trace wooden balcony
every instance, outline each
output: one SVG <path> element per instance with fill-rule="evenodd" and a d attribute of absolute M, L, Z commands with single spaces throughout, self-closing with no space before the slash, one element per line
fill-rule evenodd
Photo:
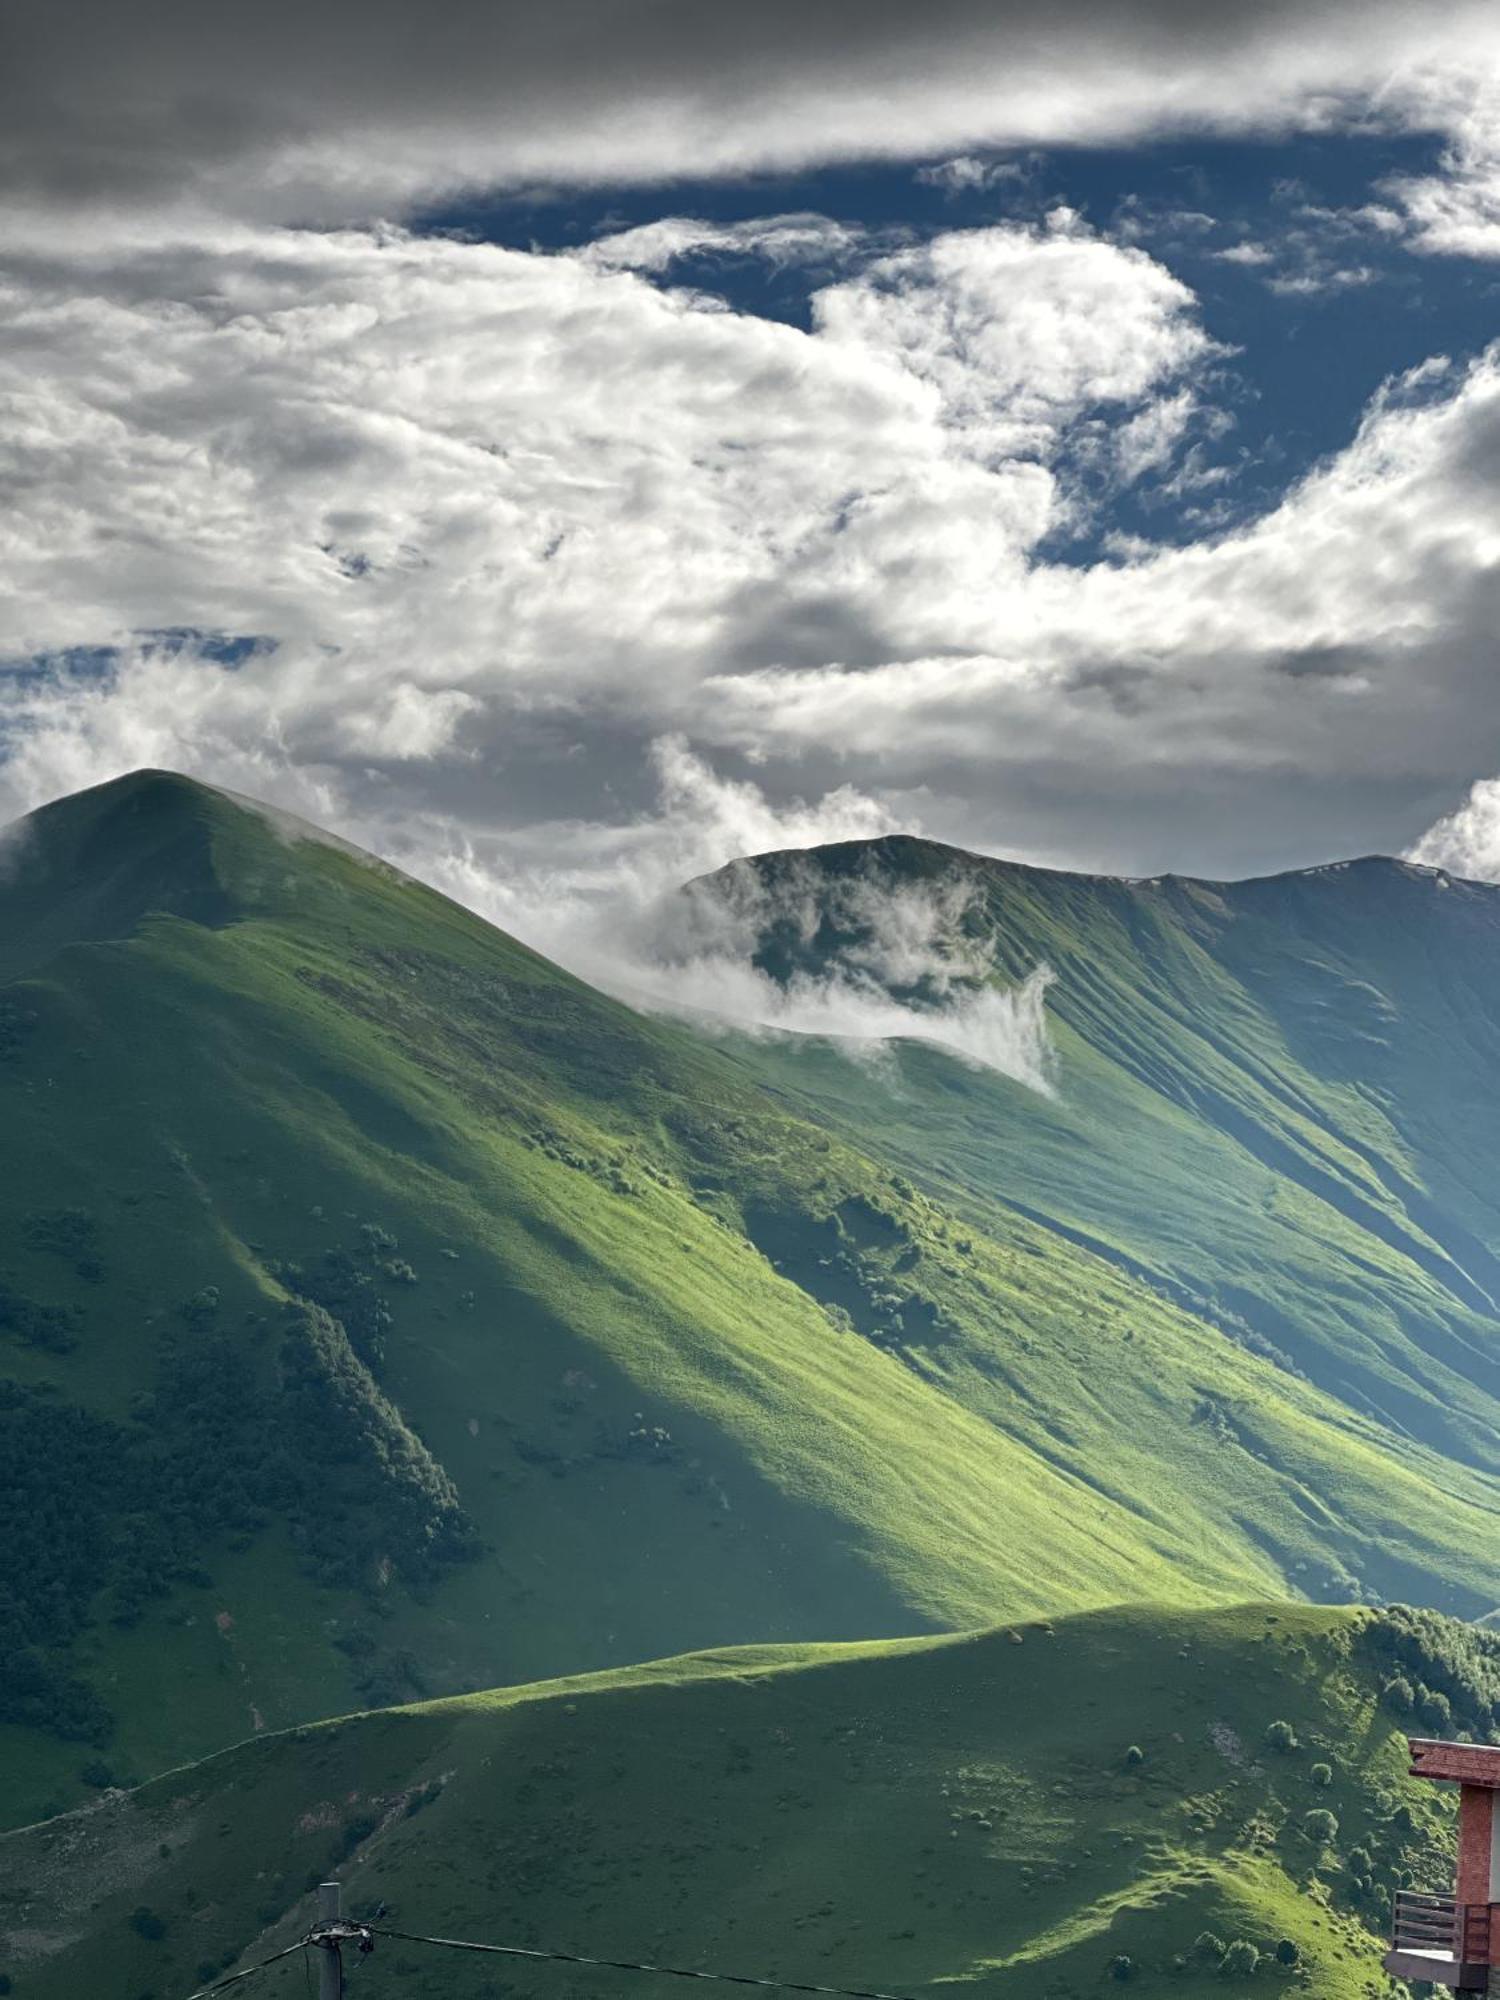
<path fill-rule="evenodd" d="M 1384 1958 L 1385 1969 L 1395 1977 L 1437 1983 L 1459 1991 L 1482 1993 L 1489 1989 L 1490 1909 L 1488 1905 L 1459 1906 L 1453 1898 L 1401 1890 L 1396 1894 L 1392 1927 L 1392 1946 Z"/>

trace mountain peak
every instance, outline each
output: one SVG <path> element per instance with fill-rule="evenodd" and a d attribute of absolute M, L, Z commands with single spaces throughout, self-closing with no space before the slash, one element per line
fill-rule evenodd
<path fill-rule="evenodd" d="M 230 796 L 220 788 L 186 774 L 168 768 L 143 766 L 58 798 L 32 812 L 19 824 L 46 823 L 54 818 L 121 809 L 137 814 L 171 810 L 192 803 L 205 803 Z"/>
<path fill-rule="evenodd" d="M 217 845 L 232 819 L 248 818 L 224 793 L 180 773 L 143 768 L 46 805 L 8 829 L 6 873 L 0 880 L 0 977 L 14 977 L 31 970 L 69 943 L 127 938 L 150 915 L 166 914 L 216 928 L 234 916 L 234 902 L 222 875 Z"/>

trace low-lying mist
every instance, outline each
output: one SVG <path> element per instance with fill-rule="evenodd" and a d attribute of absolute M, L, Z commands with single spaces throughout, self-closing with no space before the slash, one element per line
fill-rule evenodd
<path fill-rule="evenodd" d="M 808 861 L 763 872 L 742 857 L 885 836 L 896 830 L 888 808 L 845 786 L 809 804 L 773 805 L 753 783 L 724 779 L 680 740 L 666 738 L 653 749 L 659 792 L 657 813 L 613 829 L 586 822 L 548 828 L 545 847 L 534 837 L 484 852 L 473 845 L 392 857 L 590 982 L 640 1007 L 692 1019 L 701 1029 L 827 1037 L 854 1060 L 880 1059 L 900 1040 L 917 1039 L 1049 1094 L 1055 1065 L 1044 1007 L 1052 971 L 1040 964 L 1015 986 L 1001 987 L 977 911 L 976 883 L 960 871 L 939 881 L 900 881 L 876 867 L 832 877 Z M 822 932 L 837 940 L 817 961 L 772 967 L 764 950 L 767 939 L 798 940 L 811 951 Z"/>

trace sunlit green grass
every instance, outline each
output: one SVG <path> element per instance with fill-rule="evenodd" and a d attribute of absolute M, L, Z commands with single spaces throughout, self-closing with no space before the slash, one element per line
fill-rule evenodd
<path fill-rule="evenodd" d="M 429 891 L 323 844 L 290 839 L 215 794 L 164 779 L 127 782 L 68 804 L 0 891 L 0 970 L 36 1023 L 0 1077 L 11 1172 L 0 1189 L 0 1265 L 37 1296 L 78 1305 L 83 1335 L 65 1357 L 5 1343 L 4 1368 L 126 1421 L 185 1298 L 218 1287 L 218 1326 L 275 1368 L 276 1265 L 312 1262 L 370 1221 L 393 1232 L 419 1280 L 398 1292 L 383 1386 L 455 1480 L 485 1552 L 415 1600 L 398 1582 L 339 1592 L 314 1586 L 280 1526 L 246 1549 L 204 1549 L 211 1585 L 174 1591 L 130 1631 L 97 1621 L 76 1656 L 120 1719 L 106 1761 L 127 1777 L 356 1702 L 348 1659 L 332 1643 L 365 1626 L 433 1692 L 521 1681 L 709 1644 L 894 1635 L 1139 1599 L 1189 1606 L 1256 1595 L 1379 1592 L 1476 1612 L 1500 1599 L 1494 1478 L 1378 1421 L 1359 1388 L 1365 1306 L 1388 1291 L 1393 1315 L 1428 1309 L 1434 1282 L 1394 1248 L 1327 1221 L 1325 1271 L 1311 1257 L 1326 1214 L 1296 1182 L 1250 1169 L 1219 1134 L 1130 1079 L 1145 1056 L 1092 1049 L 1060 1000 L 1063 1089 L 1052 1102 L 928 1052 L 903 1052 L 897 1086 L 825 1053 L 714 1045 L 591 991 Z M 1171 1245 L 1218 1231 L 1227 1270 L 1287 1250 L 1256 1282 L 1304 1318 L 1309 1353 L 1349 1323 L 1349 1379 L 1300 1382 L 1055 1225 L 1129 1248 L 1146 1279 L 1172 1271 Z M 74 1800 L 88 1748 L 0 1734 L 11 1819 Z M 913 1320 L 855 1332 L 818 1303 L 831 1218 L 842 1211 L 870 1295 L 911 1299 Z M 92 1286 L 26 1243 L 26 1214 L 67 1204 L 99 1216 L 108 1276 Z M 661 1463 L 598 1454 L 595 1439 L 642 1423 L 672 1438 Z M 1124 978 L 1123 944 L 1102 926 L 1098 952 Z M 1028 921 L 1045 917 L 1046 881 L 1026 886 Z M 1401 1333 L 1407 1379 L 1427 1351 Z"/>
<path fill-rule="evenodd" d="M 1450 1834 L 1435 1790 L 1407 1781 L 1401 1745 L 1358 1641 L 1359 1613 L 1258 1604 L 1205 1613 L 1152 1606 L 1023 1623 L 975 1637 L 843 1647 L 748 1648 L 371 1715 L 246 1745 L 87 1816 L 0 1840 L 0 1929 L 81 1940 L 58 1955 L 0 1945 L 20 1993 L 118 2000 L 188 1988 L 200 1964 L 274 1950 L 310 1919 L 308 1886 L 333 1867 L 355 1913 L 386 1905 L 392 1928 L 913 1993 L 945 1983 L 1020 1999 L 1114 1991 L 1113 1961 L 1128 1955 L 1139 1990 L 1208 1995 L 1226 1980 L 1193 1946 L 1205 1930 L 1272 1954 L 1282 1938 L 1298 1946 L 1298 1970 L 1263 1963 L 1254 1985 L 1351 1998 L 1377 1981 L 1382 1897 L 1354 1890 L 1349 1854 L 1367 1850 L 1383 1883 L 1403 1869 L 1440 1880 Z M 670 1990 L 662 1982 L 492 1963 L 383 1942 L 359 1978 L 412 1996 L 638 1994 Z M 1309 1841 L 1302 1820 L 1314 1807 L 1333 1811 L 1340 1828 L 1332 1844 Z M 143 1905 L 167 1925 L 160 1941 L 138 1937 L 128 1920 Z M 294 1959 L 263 1990 L 297 1994 L 303 1973 Z M 1293 1724 L 1295 1751 L 1266 1748 L 1272 1720 Z M 1416 1818 L 1407 1832 L 1391 1816 L 1404 1800 Z"/>

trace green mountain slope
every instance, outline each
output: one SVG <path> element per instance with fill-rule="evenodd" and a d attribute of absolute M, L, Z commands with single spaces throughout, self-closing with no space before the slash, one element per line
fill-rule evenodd
<path fill-rule="evenodd" d="M 0 902 L 0 1428 L 0 1804 L 12 1822 L 241 1737 L 347 1709 L 741 1641 L 891 1636 L 1135 1599 L 1192 1604 L 1274 1594 L 1401 1596 L 1475 1614 L 1500 1600 L 1499 1488 L 1455 1429 L 1405 1435 L 1336 1380 L 1304 1381 L 1226 1333 L 1143 1236 L 1126 1261 L 1079 1196 L 1061 1228 L 1035 1162 L 1082 1153 L 1086 1055 L 1102 1121 L 1148 1087 L 1074 1037 L 1055 1102 L 933 1056 L 934 1090 L 892 1098 L 817 1050 L 735 1049 L 630 1011 L 394 871 L 186 780 L 143 773 L 37 813 L 8 848 Z M 1233 1150 L 1168 1105 L 1154 1158 L 1086 1177 L 1123 1205 L 1149 1172 L 1200 1197 L 1166 1226 L 1222 1229 L 1225 1270 L 1249 1269 L 1265 1231 L 1212 1176 Z M 1386 1289 L 1418 1323 L 1442 1285 L 1421 1263 L 1349 1224 L 1328 1255 L 1327 1352 L 1346 1312 L 1351 1369 L 1363 1352 L 1359 1312 Z M 1488 1402 L 1457 1370 L 1461 1339 L 1473 1340 L 1477 1384 L 1488 1322 L 1451 1301 L 1455 1407 L 1477 1439 Z M 1283 1284 L 1296 1310 L 1323 1311 L 1311 1228 Z M 1378 1335 L 1401 1359 L 1440 1352 L 1436 1321 L 1424 1349 L 1390 1305 Z"/>
<path fill-rule="evenodd" d="M 973 957 L 1004 985 L 1045 964 L 1054 976 L 1045 1002 L 1058 1066 L 1050 1098 L 916 1044 L 903 1050 L 898 1076 L 854 1069 L 818 1043 L 784 1039 L 745 1048 L 746 1059 L 857 1139 L 870 1132 L 947 1200 L 996 1199 L 1064 1240 L 1093 1249 L 1251 1349 L 1276 1358 L 1394 1434 L 1467 1465 L 1493 1466 L 1500 1434 L 1500 1170 L 1500 891 L 1378 859 L 1251 883 L 1127 882 L 1036 871 L 896 838 L 736 864 L 709 891 L 760 911 L 759 962 L 779 978 L 821 974 L 868 951 L 870 895 L 947 898 L 936 949 L 950 966 Z"/>
<path fill-rule="evenodd" d="M 1451 1866 L 1451 1802 L 1406 1777 L 1405 1748 L 1380 1694 L 1394 1657 L 1424 1659 L 1423 1635 L 1363 1611 L 1253 1606 L 1197 1614 L 1160 1607 L 1093 1613 L 969 1637 L 848 1647 L 747 1649 L 353 1718 L 251 1743 L 65 1818 L 0 1839 L 0 1964 L 25 2000 L 170 1996 L 293 1941 L 312 1920 L 312 1887 L 332 1869 L 344 1880 L 346 1909 L 412 1932 L 916 1994 L 941 1982 L 1019 2000 L 1113 1992 L 1123 1969 L 1141 1991 L 1196 1996 L 1223 1990 L 1222 1949 L 1242 1939 L 1263 1955 L 1253 1985 L 1338 2000 L 1381 1989 L 1378 1939 L 1393 1883 L 1444 1886 Z M 420 1996 L 660 1994 L 676 1982 L 486 1959 L 382 1940 L 350 1986 Z M 256 1991 L 301 1995 L 305 1970 L 297 1956 L 257 1979 Z M 1272 1723 L 1291 1725 L 1292 1747 L 1267 1743 Z"/>

